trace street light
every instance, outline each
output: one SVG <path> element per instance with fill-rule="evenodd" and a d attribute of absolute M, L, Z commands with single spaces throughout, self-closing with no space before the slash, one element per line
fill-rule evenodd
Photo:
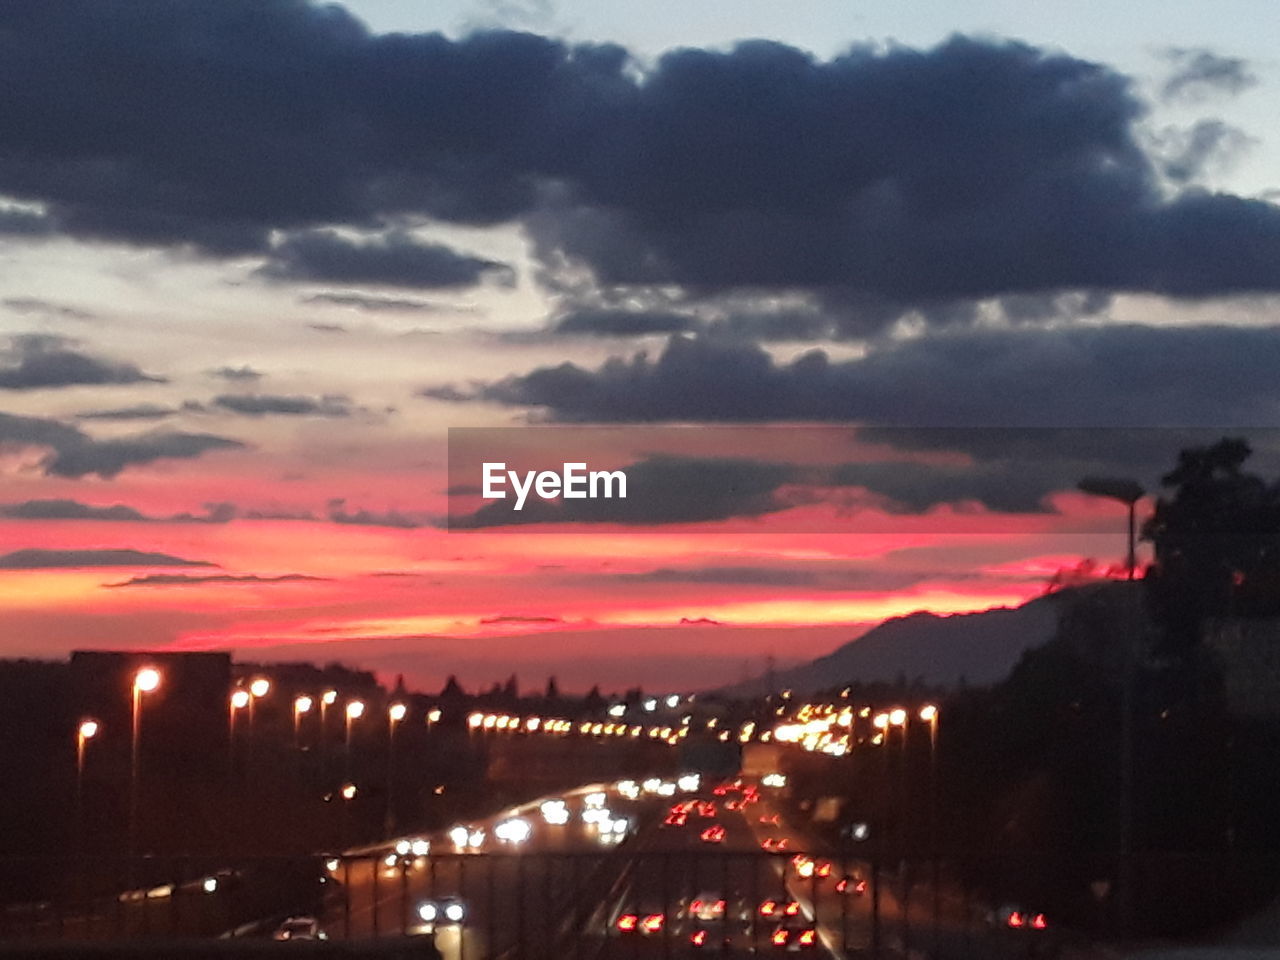
<path fill-rule="evenodd" d="M 300 719 L 302 715 L 310 711 L 314 702 L 311 697 L 306 695 L 300 695 L 295 698 L 293 706 L 293 720 L 295 748 L 300 748 Z"/>
<path fill-rule="evenodd" d="M 394 827 L 394 774 L 395 736 L 396 726 L 405 719 L 407 712 L 406 704 L 397 702 L 392 704 L 388 710 L 388 752 L 386 806 L 384 821 L 386 832 L 390 835 Z"/>
<path fill-rule="evenodd" d="M 345 714 L 345 738 L 347 781 L 351 780 L 352 754 L 352 728 L 353 722 L 363 716 L 365 709 L 365 704 L 359 700 L 353 700 L 346 703 Z"/>
<path fill-rule="evenodd" d="M 1128 539 L 1127 576 L 1130 596 L 1127 611 L 1130 622 L 1126 631 L 1126 643 L 1122 643 L 1121 685 L 1120 802 L 1118 885 L 1117 896 L 1121 933 L 1129 933 L 1132 892 L 1129 874 L 1132 844 L 1133 816 L 1134 663 L 1136 651 L 1137 609 L 1138 596 L 1132 585 L 1136 578 L 1136 504 L 1147 493 L 1138 481 L 1126 478 L 1102 477 L 1085 477 L 1077 485 L 1082 492 L 1122 502 L 1127 508 L 1127 535 Z"/>
<path fill-rule="evenodd" d="M 85 718 L 78 726 L 76 736 L 76 811 L 77 839 L 79 843 L 83 838 L 83 781 L 87 742 L 95 737 L 99 731 L 99 724 L 97 720 Z"/>
<path fill-rule="evenodd" d="M 143 694 L 155 691 L 161 683 L 161 675 L 157 669 L 150 667 L 143 667 L 136 672 L 132 684 L 130 795 L 129 822 L 129 852 L 134 855 L 137 850 L 139 763 L 139 754 L 142 698 Z"/>
<path fill-rule="evenodd" d="M 236 689 L 229 697 L 229 767 L 234 769 L 236 719 L 238 712 L 250 703 L 250 695 L 246 690 Z"/>

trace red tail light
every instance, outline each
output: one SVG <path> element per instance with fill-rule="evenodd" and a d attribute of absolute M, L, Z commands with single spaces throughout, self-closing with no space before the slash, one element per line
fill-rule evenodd
<path fill-rule="evenodd" d="M 767 900 L 760 905 L 760 914 L 763 916 L 772 916 L 777 912 L 778 908 L 777 902 L 772 900 Z"/>
<path fill-rule="evenodd" d="M 791 901 L 786 904 L 785 911 L 786 915 L 791 916 L 796 916 L 799 912 L 799 903 L 795 901 Z"/>
<path fill-rule="evenodd" d="M 819 877 L 826 877 L 830 875 L 832 867 L 830 863 L 824 863 L 818 867 L 816 872 Z"/>
<path fill-rule="evenodd" d="M 1017 911 L 1013 911 L 1009 916 L 1006 922 L 1008 927 L 1016 929 L 1024 927 L 1025 921 L 1021 913 Z"/>
<path fill-rule="evenodd" d="M 723 913 L 726 907 L 726 901 L 723 899 L 721 899 L 716 902 L 715 908 L 717 912 Z"/>
<path fill-rule="evenodd" d="M 658 932 L 663 928 L 665 917 L 661 914 L 653 914 L 646 916 L 643 924 L 646 932 Z"/>
<path fill-rule="evenodd" d="M 835 891 L 839 893 L 844 893 L 848 886 L 848 880 L 842 879 L 836 883 L 835 887 Z"/>
<path fill-rule="evenodd" d="M 702 905 L 702 901 L 699 899 L 694 901 L 691 905 L 691 912 L 697 913 L 701 911 Z"/>
<path fill-rule="evenodd" d="M 811 946 L 815 944 L 816 931 L 812 929 L 808 929 L 801 932 L 798 939 L 798 943 L 803 946 Z"/>
<path fill-rule="evenodd" d="M 785 945 L 788 938 L 788 931 L 785 929 L 778 929 L 772 936 L 772 941 L 774 945 Z"/>
<path fill-rule="evenodd" d="M 867 884 L 865 880 L 860 880 L 862 881 L 858 881 L 855 887 L 855 892 L 858 894 L 864 894 L 867 888 Z"/>
<path fill-rule="evenodd" d="M 705 944 L 707 935 L 705 930 L 698 930 L 692 934 L 690 941 L 692 945 L 701 947 Z"/>
<path fill-rule="evenodd" d="M 1047 921 L 1045 915 L 1042 913 L 1038 913 L 1032 918 L 1031 925 L 1034 929 L 1043 930 L 1047 928 Z"/>
<path fill-rule="evenodd" d="M 623 932 L 631 932 L 637 929 L 638 918 L 634 915 L 627 914 L 619 917 L 617 921 L 617 928 Z"/>

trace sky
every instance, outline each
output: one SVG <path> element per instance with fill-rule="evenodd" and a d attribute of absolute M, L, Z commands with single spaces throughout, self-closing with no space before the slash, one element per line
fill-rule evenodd
<path fill-rule="evenodd" d="M 1119 569 L 1124 508 L 1074 490 L 1083 475 L 1136 476 L 1153 492 L 1181 448 L 1231 433 L 1251 438 L 1260 468 L 1278 464 L 1280 248 L 1280 146 L 1274 128 L 1280 81 L 1261 0 L 1198 4 L 856 2 L 619 4 L 568 0 L 353 0 L 343 7 L 286 0 L 78 0 L 0 12 L 0 632 L 0 656 L 59 657 L 80 648 L 232 649 L 239 658 L 341 660 L 433 690 L 451 673 L 474 687 L 517 673 L 523 686 L 705 688 L 826 653 L 891 615 L 977 610 L 1029 600 L 1066 571 Z M 478 503 L 460 446 L 470 435 L 539 467 L 580 454 L 630 469 L 644 495 L 587 512 L 564 509 L 513 520 Z"/>

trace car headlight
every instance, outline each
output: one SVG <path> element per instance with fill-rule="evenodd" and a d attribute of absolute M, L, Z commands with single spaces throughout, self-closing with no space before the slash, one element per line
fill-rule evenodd
<path fill-rule="evenodd" d="M 429 902 L 424 902 L 418 908 L 418 913 L 421 920 L 426 923 L 431 923 L 435 921 L 438 915 L 438 909 L 435 903 Z"/>
<path fill-rule="evenodd" d="M 457 923 L 463 921 L 465 914 L 465 910 L 462 904 L 456 903 L 451 903 L 446 906 L 445 911 L 445 916 L 449 921 Z"/>

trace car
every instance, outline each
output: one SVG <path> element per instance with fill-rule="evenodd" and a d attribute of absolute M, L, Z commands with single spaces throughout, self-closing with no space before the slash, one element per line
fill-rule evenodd
<path fill-rule="evenodd" d="M 778 920 L 789 917 L 804 916 L 799 902 L 783 896 L 778 898 L 768 898 L 759 905 L 759 915 L 764 918 Z"/>
<path fill-rule="evenodd" d="M 313 941 L 324 940 L 328 937 L 321 928 L 319 922 L 315 917 L 307 916 L 294 916 L 284 920 L 272 935 L 272 939 L 278 941 Z"/>
<path fill-rule="evenodd" d="M 1019 905 L 1007 903 L 989 913 L 986 919 L 989 925 L 998 929 L 1003 929 L 1019 932 L 1040 933 L 1048 930 L 1049 924 L 1047 917 L 1043 912 L 1025 909 Z"/>
<path fill-rule="evenodd" d="M 688 909 L 689 916 L 698 921 L 705 922 L 724 920 L 726 912 L 726 899 L 716 892 L 707 890 L 700 893 L 690 903 Z"/>
<path fill-rule="evenodd" d="M 662 934 L 667 925 L 667 915 L 663 904 L 646 900 L 629 904 L 619 912 L 614 924 L 615 929 L 624 936 L 639 936 L 644 937 Z"/>
<path fill-rule="evenodd" d="M 819 944 L 816 929 L 813 923 L 798 913 L 787 917 L 774 928 L 770 936 L 770 943 L 776 952 L 805 952 L 816 949 Z"/>
<path fill-rule="evenodd" d="M 415 911 L 420 922 L 416 929 L 410 932 L 423 933 L 430 933 L 442 927 L 464 927 L 469 912 L 465 901 L 456 897 L 441 898 L 425 900 L 419 903 Z"/>
<path fill-rule="evenodd" d="M 716 824 L 705 829 L 700 835 L 703 842 L 712 843 L 722 843 L 726 835 L 726 830 L 722 825 Z"/>
<path fill-rule="evenodd" d="M 761 842 L 761 846 L 765 851 L 774 852 L 778 852 L 785 851 L 788 846 L 788 842 L 786 838 L 768 837 Z"/>
<path fill-rule="evenodd" d="M 853 896 L 863 896 L 867 891 L 867 881 L 858 872 L 844 874 L 836 883 L 834 888 L 836 893 Z"/>

